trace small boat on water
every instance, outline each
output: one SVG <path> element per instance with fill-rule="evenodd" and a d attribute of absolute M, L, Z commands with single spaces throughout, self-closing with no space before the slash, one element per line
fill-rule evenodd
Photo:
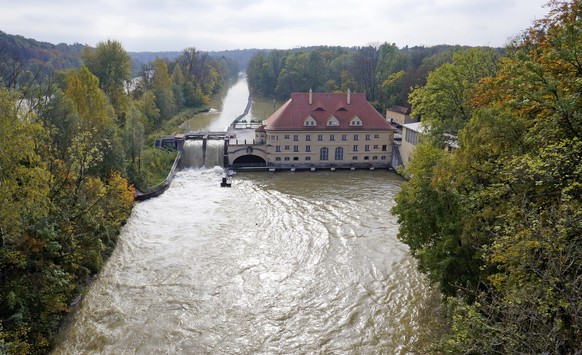
<path fill-rule="evenodd" d="M 221 187 L 231 187 L 232 181 L 231 183 L 231 179 L 227 177 L 223 177 L 220 184 Z"/>

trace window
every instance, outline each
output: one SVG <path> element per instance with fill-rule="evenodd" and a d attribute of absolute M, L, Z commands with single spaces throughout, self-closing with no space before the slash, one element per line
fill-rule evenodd
<path fill-rule="evenodd" d="M 377 156 L 373 156 L 372 160 L 373 159 L 374 160 L 378 160 L 378 157 Z"/>
<path fill-rule="evenodd" d="M 284 159 L 285 161 L 289 161 L 291 159 L 289 157 L 285 157 Z"/>
<path fill-rule="evenodd" d="M 311 152 L 311 146 L 310 145 L 306 145 L 306 152 Z"/>
<path fill-rule="evenodd" d="M 306 157 L 305 159 L 306 161 L 310 161 L 312 159 L 310 157 Z"/>
<path fill-rule="evenodd" d="M 352 159 L 353 160 L 358 160 L 358 157 L 357 156 L 353 156 Z"/>
<path fill-rule="evenodd" d="M 320 160 L 328 160 L 329 151 L 327 147 L 322 147 L 320 150 Z"/>
<path fill-rule="evenodd" d="M 367 141 L 371 140 L 371 134 L 366 134 L 365 136 L 365 140 L 367 140 Z"/>
<path fill-rule="evenodd" d="M 387 149 L 387 145 L 382 145 L 382 151 L 386 151 Z"/>
<path fill-rule="evenodd" d="M 277 152 L 281 152 L 281 146 L 277 146 L 275 147 L 276 151 Z"/>
<path fill-rule="evenodd" d="M 290 139 L 290 135 L 284 135 L 284 139 Z"/>
<path fill-rule="evenodd" d="M 275 160 L 277 161 L 281 161 L 281 157 L 276 157 Z"/>
<path fill-rule="evenodd" d="M 275 135 L 271 135 L 271 140 L 276 140 L 275 136 L 276 137 Z"/>
<path fill-rule="evenodd" d="M 338 120 L 338 119 L 333 116 L 327 121 L 327 126 L 339 126 L 340 124 Z"/>
<path fill-rule="evenodd" d="M 330 141 L 335 141 L 335 135 L 333 134 L 331 134 L 329 138 Z"/>
<path fill-rule="evenodd" d="M 300 159 L 297 157 L 293 157 L 294 162 L 295 161 L 298 161 Z"/>
<path fill-rule="evenodd" d="M 362 126 L 362 121 L 357 116 L 353 118 L 350 122 L 350 126 Z"/>
<path fill-rule="evenodd" d="M 375 134 L 374 137 L 375 138 L 379 138 L 380 137 L 379 134 Z"/>
<path fill-rule="evenodd" d="M 308 116 L 304 121 L 304 126 L 315 126 L 317 125 L 315 120 L 312 116 Z"/>
<path fill-rule="evenodd" d="M 289 145 L 285 145 L 284 149 L 286 150 L 290 150 L 290 146 Z"/>
<path fill-rule="evenodd" d="M 309 135 L 306 135 L 306 141 L 311 141 L 311 135 L 307 134 Z"/>
<path fill-rule="evenodd" d="M 335 152 L 335 160 L 343 160 L 343 148 L 341 147 L 336 147 Z"/>
<path fill-rule="evenodd" d="M 318 136 L 318 141 L 323 141 L 323 136 L 324 135 L 320 134 Z"/>
<path fill-rule="evenodd" d="M 293 152 L 294 151 L 295 152 L 299 152 L 299 147 L 300 146 L 296 145 L 295 144 Z"/>
<path fill-rule="evenodd" d="M 365 151 L 370 151 L 370 145 L 365 145 Z"/>
<path fill-rule="evenodd" d="M 359 135 L 358 134 L 354 134 L 354 138 L 353 139 L 354 141 L 358 141 L 359 139 Z"/>
<path fill-rule="evenodd" d="M 299 135 L 294 135 L 293 141 L 294 140 L 295 141 L 299 141 Z"/>
<path fill-rule="evenodd" d="M 343 141 L 347 141 L 347 134 L 342 134 L 342 136 L 341 140 Z"/>
<path fill-rule="evenodd" d="M 357 152 L 358 150 L 358 145 L 353 145 L 353 152 Z"/>
<path fill-rule="evenodd" d="M 413 145 L 417 145 L 419 142 L 419 140 L 417 132 L 409 129 L 406 129 L 406 133 L 405 138 L 407 142 L 413 144 Z"/>
<path fill-rule="evenodd" d="M 369 160 L 369 156 L 365 156 L 364 159 L 365 160 Z"/>
<path fill-rule="evenodd" d="M 381 156 L 381 160 L 386 160 L 386 156 Z"/>
<path fill-rule="evenodd" d="M 373 148 L 374 150 L 378 150 L 379 149 L 379 145 L 374 145 Z"/>

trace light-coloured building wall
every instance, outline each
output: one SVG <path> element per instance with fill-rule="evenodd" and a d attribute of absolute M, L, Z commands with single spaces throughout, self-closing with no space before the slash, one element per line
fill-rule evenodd
<path fill-rule="evenodd" d="M 311 131 L 307 132 L 295 131 L 266 131 L 266 139 L 267 165 L 283 165 L 330 165 L 345 166 L 361 164 L 369 164 L 373 166 L 389 166 L 392 156 L 393 132 L 365 131 Z M 322 160 L 322 148 L 328 148 L 327 159 Z M 341 155 L 336 158 L 336 151 L 338 147 L 344 149 Z"/>
<path fill-rule="evenodd" d="M 386 121 L 390 123 L 395 123 L 401 126 L 405 124 L 417 122 L 417 121 L 416 117 L 412 117 L 408 114 L 404 114 L 404 113 L 389 109 L 386 112 Z"/>
<path fill-rule="evenodd" d="M 412 152 L 415 150 L 420 140 L 422 133 L 422 128 L 421 124 L 417 122 L 418 123 L 411 123 L 403 125 L 402 140 L 400 150 L 402 161 L 405 167 L 407 167 L 411 159 Z"/>

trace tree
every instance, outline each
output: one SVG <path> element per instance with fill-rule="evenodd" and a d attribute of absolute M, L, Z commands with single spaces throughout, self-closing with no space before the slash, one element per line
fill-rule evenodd
<path fill-rule="evenodd" d="M 131 60 L 129 56 L 123 48 L 120 42 L 113 40 L 108 40 L 105 42 L 99 42 L 94 50 L 89 47 L 85 48 L 81 55 L 85 65 L 99 80 L 99 86 L 109 98 L 114 109 L 118 117 L 123 116 L 128 104 L 128 98 L 124 91 L 125 83 L 131 79 Z"/>
<path fill-rule="evenodd" d="M 180 63 L 176 63 L 173 70 L 172 75 L 172 90 L 175 100 L 176 107 L 178 110 L 184 107 L 185 101 L 183 89 L 185 82 L 185 77 L 184 77 Z"/>
<path fill-rule="evenodd" d="M 459 62 L 458 56 L 426 84 L 438 82 L 445 92 L 458 92 L 456 116 L 463 117 L 458 126 L 459 148 L 453 154 L 443 153 L 435 140 L 428 140 L 414 155 L 415 162 L 408 171 L 411 175 L 410 181 L 397 197 L 397 204 L 394 210 L 402 224 L 401 235 L 434 281 L 443 269 L 454 287 L 447 291 L 451 328 L 440 344 L 439 351 L 456 353 L 579 353 L 582 342 L 582 243 L 582 136 L 582 102 L 579 97 L 581 82 L 582 25 L 580 3 L 576 1 L 552 1 L 550 13 L 512 43 L 493 74 L 489 78 L 474 64 L 481 54 L 473 53 Z M 416 98 L 421 106 L 428 103 L 437 108 L 440 92 L 433 86 L 431 95 Z M 471 272 L 473 279 L 464 279 L 466 273 L 445 269 L 450 257 Z M 440 123 L 434 116 L 430 127 L 456 119 L 444 116 Z M 453 242 L 445 248 L 441 247 L 446 240 Z M 469 253 L 458 253 L 458 245 Z"/>
<path fill-rule="evenodd" d="M 169 118 L 173 115 L 175 107 L 175 102 L 172 87 L 172 79 L 168 71 L 168 67 L 166 62 L 160 59 L 153 62 L 153 70 L 154 72 L 151 81 L 151 86 L 154 93 L 156 106 L 159 110 L 160 114 L 160 120 L 164 120 Z M 156 122 L 158 126 L 162 122 Z"/>
<path fill-rule="evenodd" d="M 359 89 L 365 93 L 368 101 L 374 101 L 378 98 L 376 97 L 377 83 L 377 78 L 376 73 L 378 66 L 380 55 L 379 47 L 370 45 L 368 46 L 359 48 L 353 59 L 353 66 L 351 71 L 354 78 L 359 85 Z"/>
<path fill-rule="evenodd" d="M 123 134 L 125 149 L 127 156 L 131 157 L 130 176 L 134 176 L 133 172 L 135 171 L 139 172 L 141 165 L 141 155 L 144 145 L 144 127 L 142 123 L 142 113 L 133 105 L 128 112 Z M 136 168 L 136 162 L 137 164 L 137 169 Z"/>
<path fill-rule="evenodd" d="M 149 90 L 144 93 L 141 99 L 138 103 L 138 105 L 145 117 L 144 128 L 146 132 L 150 132 L 160 121 L 160 111 L 156 105 L 156 97 L 153 91 Z"/>
<path fill-rule="evenodd" d="M 90 144 L 94 147 L 99 147 L 103 154 L 103 164 L 99 164 L 95 168 L 100 170 L 100 175 L 105 178 L 113 171 L 124 171 L 123 148 L 119 139 L 117 126 L 115 124 L 113 110 L 104 94 L 98 87 L 98 80 L 86 67 L 82 67 L 78 72 L 69 73 L 67 77 L 67 87 L 65 93 L 68 98 L 72 100 L 79 115 L 80 133 L 89 133 Z"/>
<path fill-rule="evenodd" d="M 412 255 L 419 259 L 419 269 L 427 273 L 431 280 L 438 283 L 442 292 L 447 295 L 456 295 L 460 288 L 474 287 L 478 282 L 480 264 L 475 262 L 477 250 L 471 240 L 464 238 L 463 223 L 467 217 L 466 204 L 462 195 L 449 186 L 453 161 L 447 152 L 430 144 L 421 144 L 416 149 L 406 173 L 410 178 L 396 196 L 396 204 L 391 213 L 397 214 L 400 227 L 398 238 L 411 247 Z"/>
<path fill-rule="evenodd" d="M 444 146 L 451 136 L 456 136 L 458 132 L 470 119 L 472 112 L 470 101 L 475 86 L 481 79 L 495 74 L 497 66 L 497 56 L 492 49 L 471 48 L 466 50 L 461 50 L 454 53 L 452 63 L 445 63 L 429 75 L 425 86 L 417 88 L 410 94 L 409 99 L 412 106 L 412 114 L 421 116 L 425 126 L 430 126 L 429 135 L 437 144 Z"/>

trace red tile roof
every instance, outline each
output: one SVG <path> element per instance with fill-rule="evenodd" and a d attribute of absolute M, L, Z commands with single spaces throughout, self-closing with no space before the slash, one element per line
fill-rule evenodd
<path fill-rule="evenodd" d="M 347 101 L 348 94 L 344 93 L 312 93 L 312 103 L 309 104 L 309 93 L 292 93 L 291 98 L 265 121 L 265 130 L 340 130 L 395 130 L 373 107 L 366 99 L 364 93 L 350 93 L 350 105 Z M 318 125 L 315 126 L 304 126 L 304 120 L 310 116 L 313 117 Z M 350 122 L 355 116 L 359 117 L 362 123 L 362 126 L 350 126 Z M 327 122 L 333 116 L 339 121 L 339 125 L 333 126 L 327 126 Z"/>
<path fill-rule="evenodd" d="M 389 109 L 387 110 L 391 111 L 406 115 L 410 114 L 411 111 L 410 108 L 394 105 Z"/>

